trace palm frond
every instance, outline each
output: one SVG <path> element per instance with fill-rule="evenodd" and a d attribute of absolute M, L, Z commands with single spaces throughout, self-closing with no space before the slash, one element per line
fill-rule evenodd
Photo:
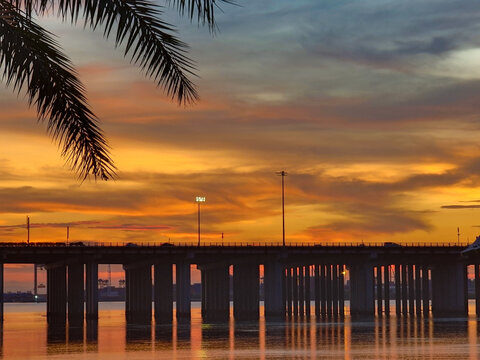
<path fill-rule="evenodd" d="M 216 26 L 215 21 L 215 16 L 216 8 L 220 8 L 218 4 L 223 3 L 234 4 L 234 1 L 230 0 L 166 0 L 169 5 L 175 7 L 183 17 L 185 15 L 191 20 L 195 19 L 200 23 L 204 25 L 207 23 L 211 30 L 215 30 Z"/>
<path fill-rule="evenodd" d="M 194 76 L 194 65 L 187 55 L 188 46 L 172 34 L 176 31 L 171 25 L 158 19 L 162 14 L 161 8 L 149 0 L 2 0 L 11 2 L 15 7 L 35 11 L 41 14 L 48 10 L 58 11 L 59 15 L 65 20 L 76 23 L 81 15 L 85 20 L 85 24 L 95 30 L 101 26 L 104 31 L 104 36 L 108 38 L 114 33 L 116 46 L 125 45 L 125 56 L 130 56 L 133 63 L 138 64 L 148 77 L 153 78 L 166 92 L 168 96 L 184 104 L 196 101 L 198 97 L 197 89 L 188 76 Z"/>
<path fill-rule="evenodd" d="M 115 167 L 109 155 L 108 146 L 101 131 L 98 126 L 98 120 L 87 106 L 83 87 L 76 74 L 69 60 L 59 49 L 58 45 L 47 31 L 31 21 L 29 17 L 6 1 L 0 1 L 0 66 L 3 70 L 3 77 L 7 84 L 13 86 L 16 91 L 26 89 L 30 105 L 35 105 L 40 121 L 47 122 L 47 130 L 62 148 L 62 155 L 83 180 L 90 175 L 105 180 L 115 178 Z"/>

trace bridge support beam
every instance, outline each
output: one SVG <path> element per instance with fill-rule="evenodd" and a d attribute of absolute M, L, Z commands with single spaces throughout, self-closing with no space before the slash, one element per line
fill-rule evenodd
<path fill-rule="evenodd" d="M 236 321 L 240 321 L 259 320 L 259 264 L 235 264 L 233 271 L 233 291 L 234 313 L 234 317 Z M 290 309 L 291 307 L 291 297 L 290 299 Z"/>
<path fill-rule="evenodd" d="M 407 265 L 403 264 L 402 263 L 401 270 L 401 280 L 402 292 L 401 290 L 402 296 L 402 314 L 406 316 L 408 313 L 408 290 L 407 269 Z"/>
<path fill-rule="evenodd" d="M 322 317 L 326 317 L 327 313 L 327 284 L 328 284 L 326 276 L 326 267 L 325 265 L 321 265 L 319 266 L 320 270 L 320 303 L 321 315 Z"/>
<path fill-rule="evenodd" d="M 202 298 L 203 310 L 203 320 L 207 322 L 227 322 L 229 318 L 229 266 L 222 266 L 220 267 L 207 267 L 202 269 L 203 274 L 202 278 L 203 282 L 201 287 L 205 289 L 204 294 L 204 298 Z"/>
<path fill-rule="evenodd" d="M 327 316 L 330 317 L 332 316 L 333 307 L 332 292 L 332 265 L 330 264 L 326 266 L 326 285 L 327 305 Z"/>
<path fill-rule="evenodd" d="M 464 264 L 456 263 L 447 263 L 432 268 L 432 312 L 434 316 L 444 317 L 463 316 L 468 316 L 467 281 L 467 268 Z"/>
<path fill-rule="evenodd" d="M 176 315 L 177 319 L 191 319 L 191 295 L 190 297 L 191 278 L 190 263 L 183 262 L 176 264 Z"/>
<path fill-rule="evenodd" d="M 314 282 L 315 286 L 314 290 L 315 306 L 315 315 L 318 319 L 320 316 L 320 312 L 321 314 L 320 307 L 320 291 L 321 293 L 320 284 L 320 265 L 314 265 Z"/>
<path fill-rule="evenodd" d="M 173 319 L 173 278 L 172 263 L 156 263 L 154 266 L 154 315 L 156 324 L 167 323 L 171 323 Z"/>
<path fill-rule="evenodd" d="M 68 265 L 68 319 L 69 325 L 73 325 L 75 326 L 82 325 L 84 320 L 84 267 L 83 262 L 79 264 L 72 264 Z"/>
<path fill-rule="evenodd" d="M 415 266 L 415 304 L 416 316 L 420 316 L 422 312 L 421 305 L 421 279 L 420 266 L 416 265 Z"/>
<path fill-rule="evenodd" d="M 376 284 L 377 304 L 377 314 L 379 317 L 383 316 L 382 291 L 382 266 L 377 266 L 376 269 Z"/>
<path fill-rule="evenodd" d="M 133 265 L 125 265 L 126 295 L 126 305 L 125 303 L 127 323 L 147 324 L 151 323 L 152 315 L 152 284 L 151 265 L 144 265 L 137 264 Z"/>
<path fill-rule="evenodd" d="M 375 305 L 374 298 L 373 267 L 369 264 L 353 264 L 350 269 L 351 311 L 352 317 L 367 317 L 374 316 Z"/>
<path fill-rule="evenodd" d="M 265 311 L 265 317 L 267 320 L 284 319 L 285 313 L 282 302 L 283 294 L 283 267 L 281 263 L 276 261 L 272 261 L 264 263 L 264 289 Z"/>
<path fill-rule="evenodd" d="M 57 266 L 59 267 L 47 268 L 47 320 L 49 324 L 65 324 L 66 320 L 67 300 L 67 289 L 66 266 Z"/>
<path fill-rule="evenodd" d="M 87 263 L 86 266 L 86 316 L 87 320 L 98 320 L 98 264 L 94 263 Z"/>

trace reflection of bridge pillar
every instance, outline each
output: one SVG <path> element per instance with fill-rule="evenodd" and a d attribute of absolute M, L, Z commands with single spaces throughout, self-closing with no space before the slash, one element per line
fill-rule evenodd
<path fill-rule="evenodd" d="M 229 267 L 225 265 L 220 267 L 207 267 L 202 269 L 204 282 L 201 287 L 205 287 L 205 297 L 201 300 L 204 305 L 204 321 L 210 322 L 223 321 L 228 321 L 229 317 Z"/>
<path fill-rule="evenodd" d="M 432 268 L 432 311 L 435 316 L 465 316 L 468 314 L 467 291 L 467 269 L 465 265 L 460 263 L 443 263 Z"/>
<path fill-rule="evenodd" d="M 264 264 L 264 279 L 265 301 L 265 315 L 266 319 L 282 319 L 286 316 L 282 302 L 283 282 L 283 267 L 278 261 L 272 261 Z"/>
<path fill-rule="evenodd" d="M 47 268 L 47 321 L 51 324 L 58 324 L 65 323 L 66 319 L 67 295 L 67 291 L 66 266 L 59 266 L 52 268 Z"/>
<path fill-rule="evenodd" d="M 191 301 L 190 292 L 191 282 L 190 263 L 177 263 L 176 266 L 176 315 L 177 319 L 190 319 L 191 315 Z"/>
<path fill-rule="evenodd" d="M 172 263 L 156 263 L 154 266 L 154 315 L 156 323 L 170 323 L 173 319 L 173 283 Z"/>
<path fill-rule="evenodd" d="M 98 320 L 98 264 L 94 263 L 87 263 L 86 266 L 86 318 L 90 320 Z"/>
<path fill-rule="evenodd" d="M 374 297 L 373 266 L 367 264 L 353 264 L 350 269 L 351 310 L 351 316 L 373 316 L 375 308 Z"/>
<path fill-rule="evenodd" d="M 233 271 L 233 292 L 234 314 L 235 320 L 259 320 L 259 264 L 235 264 Z M 288 295 L 286 299 L 288 304 Z M 290 302 L 290 308 L 291 306 L 291 300 Z"/>
<path fill-rule="evenodd" d="M 134 264 L 125 266 L 126 284 L 126 314 L 127 322 L 136 323 L 147 324 L 151 322 L 152 312 L 152 284 L 151 265 Z"/>
<path fill-rule="evenodd" d="M 84 288 L 83 290 L 84 282 L 84 264 L 69 264 L 68 267 L 68 320 L 70 325 L 79 325 L 83 324 L 84 318 Z"/>

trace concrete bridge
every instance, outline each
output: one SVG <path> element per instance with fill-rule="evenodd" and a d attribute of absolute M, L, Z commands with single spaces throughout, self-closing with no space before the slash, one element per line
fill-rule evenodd
<path fill-rule="evenodd" d="M 236 321 L 259 319 L 260 300 L 259 295 L 261 273 L 263 281 L 265 316 L 267 320 L 312 316 L 310 301 L 314 301 L 313 311 L 318 318 L 342 318 L 345 314 L 345 299 L 350 299 L 350 313 L 352 317 L 387 316 L 394 312 L 399 316 L 466 316 L 468 312 L 467 301 L 467 265 L 474 265 L 477 316 L 480 314 L 480 258 L 467 258 L 460 254 L 466 245 L 434 244 L 411 244 L 402 246 L 390 243 L 374 244 L 291 244 L 285 247 L 277 244 L 183 245 L 162 244 L 158 246 L 129 244 L 122 246 L 111 244 L 42 244 L 0 244 L 0 294 L 3 294 L 3 265 L 15 263 L 45 264 L 47 272 L 47 318 L 49 323 L 83 324 L 84 318 L 96 320 L 98 316 L 98 264 L 122 264 L 125 270 L 127 322 L 146 323 L 152 321 L 152 300 L 154 304 L 153 315 L 156 323 L 170 323 L 173 318 L 173 299 L 176 298 L 176 318 L 190 319 L 190 303 L 191 265 L 195 264 L 201 272 L 202 292 L 201 296 L 202 316 L 206 322 L 228 321 L 230 314 L 230 276 L 233 268 L 233 313 Z M 173 291 L 174 271 L 176 280 L 175 295 Z M 1 315 L 3 319 L 3 299 L 1 299 Z"/>

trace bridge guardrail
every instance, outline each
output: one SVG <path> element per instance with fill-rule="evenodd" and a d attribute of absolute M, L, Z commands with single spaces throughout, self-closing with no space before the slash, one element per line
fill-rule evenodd
<path fill-rule="evenodd" d="M 13 247 L 41 246 L 52 247 L 64 246 L 73 247 L 86 247 L 90 246 L 103 247 L 173 247 L 177 246 L 186 247 L 281 247 L 283 242 L 203 242 L 199 244 L 196 242 L 143 242 L 139 243 L 125 242 L 96 242 L 84 240 L 73 243 L 57 242 L 32 242 L 28 244 L 25 242 L 0 242 L 0 246 Z M 363 243 L 353 242 L 288 242 L 285 247 L 378 247 L 390 247 L 388 248 L 403 247 L 467 247 L 470 243 L 418 242 L 401 243 L 381 242 L 367 242 Z"/>

